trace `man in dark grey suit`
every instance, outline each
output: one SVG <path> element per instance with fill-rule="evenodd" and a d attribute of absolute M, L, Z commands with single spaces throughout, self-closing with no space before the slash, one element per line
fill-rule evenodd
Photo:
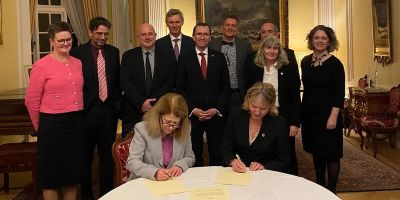
<path fill-rule="evenodd" d="M 176 65 L 180 55 L 184 52 L 190 50 L 194 49 L 194 42 L 192 38 L 181 33 L 181 28 L 184 23 L 184 19 L 183 14 L 179 9 L 170 9 L 166 14 L 165 22 L 169 30 L 169 34 L 157 40 L 156 43 L 157 48 L 163 49 L 163 51 L 172 62 Z"/>
<path fill-rule="evenodd" d="M 121 86 L 124 93 L 122 97 L 122 107 L 121 111 L 122 125 L 122 138 L 134 128 L 135 124 L 141 121 L 143 114 L 150 110 L 158 99 L 165 94 L 172 91 L 175 78 L 175 65 L 170 63 L 169 62 L 162 50 L 155 46 L 155 42 L 156 34 L 152 25 L 145 23 L 139 27 L 137 35 L 140 45 L 140 46 L 125 52 L 122 57 L 121 66 Z"/>
<path fill-rule="evenodd" d="M 206 132 L 208 150 L 210 165 L 213 166 L 221 165 L 221 145 L 223 132 L 226 121 L 226 106 L 231 92 L 229 80 L 229 74 L 224 56 L 221 52 L 208 48 L 208 44 L 210 40 L 211 34 L 209 25 L 204 23 L 198 23 L 193 30 L 193 39 L 195 43 L 195 47 L 191 51 L 185 52 L 179 60 L 177 68 L 176 83 L 176 91 L 184 96 L 187 103 L 190 114 L 192 147 L 196 158 L 195 166 L 203 166 L 203 133 Z"/>
<path fill-rule="evenodd" d="M 241 106 L 243 99 L 246 94 L 246 82 L 244 74 L 246 63 L 247 58 L 251 52 L 251 46 L 249 42 L 243 39 L 237 37 L 239 20 L 237 16 L 233 15 L 228 16 L 224 17 L 221 27 L 223 35 L 210 41 L 209 46 L 210 48 L 215 50 L 220 51 L 224 54 L 226 59 L 229 71 L 230 81 L 232 93 L 229 103 L 229 108 Z"/>

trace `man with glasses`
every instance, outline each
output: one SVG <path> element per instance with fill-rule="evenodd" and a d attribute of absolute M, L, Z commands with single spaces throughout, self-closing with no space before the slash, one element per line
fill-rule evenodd
<path fill-rule="evenodd" d="M 125 52 L 122 57 L 121 68 L 121 86 L 123 91 L 121 116 L 122 120 L 122 136 L 125 137 L 128 133 L 132 131 L 136 123 L 142 121 L 142 116 L 148 111 L 149 111 L 159 98 L 172 90 L 175 78 L 175 65 L 170 63 L 166 57 L 161 51 L 163 50 L 155 46 L 156 34 L 152 25 L 145 23 L 140 26 L 137 35 L 140 45 L 140 46 Z"/>
<path fill-rule="evenodd" d="M 241 105 L 246 94 L 246 82 L 244 74 L 246 63 L 247 58 L 251 52 L 251 46 L 249 42 L 236 36 L 239 31 L 238 23 L 239 25 L 239 20 L 237 16 L 233 15 L 229 15 L 224 17 L 222 21 L 221 27 L 223 36 L 214 39 L 210 41 L 209 47 L 218 51 L 221 51 L 225 56 L 228 66 L 230 78 L 230 82 L 232 93 L 229 103 L 229 108 L 237 107 Z"/>
<path fill-rule="evenodd" d="M 183 95 L 188 105 L 192 127 L 191 131 L 192 147 L 196 157 L 195 166 L 203 166 L 203 133 L 206 132 L 209 160 L 209 165 L 221 165 L 221 148 L 222 136 L 226 119 L 225 113 L 226 105 L 229 99 L 231 91 L 228 70 L 225 58 L 221 52 L 208 48 L 208 44 L 211 36 L 211 30 L 208 24 L 204 23 L 198 23 L 193 29 L 193 39 L 195 43 L 195 47 L 190 51 L 184 52 L 180 58 L 177 68 L 176 87 L 177 92 Z"/>
<path fill-rule="evenodd" d="M 95 147 L 97 147 L 99 162 L 100 194 L 102 196 L 114 188 L 113 179 L 113 171 L 114 167 L 111 149 L 116 137 L 116 133 L 118 116 L 119 105 L 121 96 L 120 79 L 120 71 L 119 50 L 115 47 L 106 43 L 109 35 L 111 24 L 108 20 L 102 17 L 96 17 L 90 20 L 89 31 L 90 41 L 82 45 L 71 50 L 71 55 L 81 60 L 84 80 L 84 109 L 86 116 L 85 127 L 85 139 L 86 145 L 84 179 L 81 185 L 81 191 L 82 199 L 93 199 L 91 169 Z"/>

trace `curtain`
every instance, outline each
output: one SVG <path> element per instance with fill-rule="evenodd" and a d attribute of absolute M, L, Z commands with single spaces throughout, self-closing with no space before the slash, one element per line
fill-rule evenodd
<path fill-rule="evenodd" d="M 36 23 L 35 24 L 36 20 L 36 10 L 37 0 L 31 0 L 29 1 L 30 9 L 30 23 L 31 37 L 33 37 Z"/>
<path fill-rule="evenodd" d="M 148 21 L 148 17 L 146 17 L 148 14 L 146 6 L 146 2 L 143 0 L 129 0 L 129 12 L 131 25 L 130 28 L 130 37 L 132 45 L 133 46 L 135 47 L 139 45 L 139 43 L 136 36 L 140 25 L 145 22 Z"/>
<path fill-rule="evenodd" d="M 85 19 L 86 24 L 90 25 L 89 24 L 90 20 L 94 17 L 100 16 L 100 4 L 99 0 L 82 0 L 83 8 Z"/>
<path fill-rule="evenodd" d="M 83 5 L 81 0 L 67 0 L 69 1 L 64 1 L 65 5 L 65 8 L 76 36 L 81 44 L 85 43 L 89 40 L 88 27 L 86 22 L 84 13 L 83 9 Z"/>

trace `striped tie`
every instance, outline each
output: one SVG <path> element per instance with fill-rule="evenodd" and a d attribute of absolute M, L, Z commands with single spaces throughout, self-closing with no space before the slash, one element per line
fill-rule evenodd
<path fill-rule="evenodd" d="M 98 78 L 99 82 L 99 98 L 104 102 L 107 98 L 108 95 L 107 90 L 107 86 L 105 70 L 105 60 L 102 54 L 101 49 L 99 49 L 99 53 L 97 59 Z"/>

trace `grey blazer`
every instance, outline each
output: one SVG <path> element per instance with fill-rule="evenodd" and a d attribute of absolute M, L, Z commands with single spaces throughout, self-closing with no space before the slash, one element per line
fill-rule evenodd
<path fill-rule="evenodd" d="M 245 70 L 247 57 L 251 54 L 252 51 L 251 46 L 249 42 L 243 39 L 236 37 L 235 36 L 234 43 L 235 41 L 236 53 L 236 62 L 237 66 L 236 67 L 238 82 L 238 87 L 241 97 L 242 101 L 243 100 L 245 95 L 246 95 L 246 86 L 247 80 L 245 80 L 244 72 Z M 209 48 L 211 48 L 218 51 L 221 51 L 222 47 L 222 41 L 223 41 L 222 37 L 217 37 L 219 38 L 212 39 L 209 43 Z"/>
<path fill-rule="evenodd" d="M 131 142 L 129 150 L 129 154 L 126 167 L 131 172 L 130 176 L 127 180 L 132 180 L 140 177 L 155 180 L 155 175 L 158 169 L 160 168 L 159 163 L 163 163 L 163 158 L 161 137 L 153 137 L 149 135 L 147 129 L 146 131 L 145 122 L 141 122 L 136 124 L 134 128 L 135 134 Z M 193 166 L 195 161 L 195 156 L 192 150 L 191 138 L 190 135 L 181 143 L 174 138 L 173 141 L 173 152 L 170 164 L 166 167 L 169 168 L 174 165 L 181 167 L 184 171 Z"/>

